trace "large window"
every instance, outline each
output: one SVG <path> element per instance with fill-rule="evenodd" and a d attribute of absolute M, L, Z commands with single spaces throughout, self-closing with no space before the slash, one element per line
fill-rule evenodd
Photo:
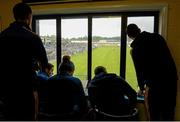
<path fill-rule="evenodd" d="M 133 23 L 137 24 L 142 30 L 142 31 L 157 32 L 158 28 L 158 12 L 141 12 L 127 13 L 116 12 L 114 13 L 90 13 L 86 14 L 56 15 L 50 15 L 34 16 L 33 23 L 33 27 L 36 32 L 40 35 L 43 41 L 48 55 L 49 61 L 53 63 L 56 67 L 56 70 L 60 62 L 63 55 L 70 55 L 72 60 L 75 65 L 75 71 L 74 76 L 78 77 L 82 82 L 85 89 L 87 84 L 94 76 L 94 71 L 95 67 L 100 65 L 106 67 L 108 72 L 115 73 L 120 76 L 124 77 L 131 86 L 137 91 L 138 87 L 136 75 L 133 62 L 129 53 L 131 40 L 127 37 L 125 31 L 128 24 Z"/>

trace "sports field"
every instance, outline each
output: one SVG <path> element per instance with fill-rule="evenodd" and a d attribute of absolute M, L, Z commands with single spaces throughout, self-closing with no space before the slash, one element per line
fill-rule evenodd
<path fill-rule="evenodd" d="M 94 71 L 95 67 L 100 65 L 106 67 L 108 72 L 115 73 L 118 75 L 119 75 L 120 69 L 120 47 L 118 46 L 114 46 L 110 45 L 112 46 L 104 46 L 98 47 L 93 49 L 92 54 L 92 78 L 94 75 Z M 71 56 L 71 60 L 74 62 L 75 66 L 75 71 L 74 76 L 75 76 L 81 79 L 82 82 L 84 87 L 86 86 L 87 82 L 87 51 L 83 51 L 85 52 L 78 53 L 74 55 Z M 126 64 L 126 79 L 129 84 L 136 90 L 137 90 L 137 83 L 136 76 L 133 63 L 129 52 L 130 51 L 129 47 L 127 47 Z M 56 64 L 54 63 L 53 63 L 54 65 Z"/>

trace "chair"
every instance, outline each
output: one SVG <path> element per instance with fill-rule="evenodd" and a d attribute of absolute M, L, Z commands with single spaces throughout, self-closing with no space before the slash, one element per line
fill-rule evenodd
<path fill-rule="evenodd" d="M 38 120 L 42 120 L 57 121 L 64 120 L 62 121 L 69 120 L 79 120 L 81 116 L 81 107 L 78 102 L 78 101 L 82 100 L 78 97 L 80 97 L 80 91 L 78 86 L 68 78 L 55 78 L 57 77 L 50 79 L 48 82 L 48 94 L 47 101 L 45 106 L 44 111 L 40 112 L 38 116 Z"/>
<path fill-rule="evenodd" d="M 106 120 L 110 121 L 114 120 L 127 121 L 137 121 L 138 119 L 138 109 L 136 108 L 133 109 L 131 113 L 123 115 L 115 115 L 107 113 L 96 108 L 94 110 L 96 114 L 96 115 L 95 119 L 98 120 L 102 120 L 100 121 Z"/>
<path fill-rule="evenodd" d="M 76 114 L 73 110 L 72 112 L 66 113 L 57 114 L 59 113 L 54 114 L 56 113 L 51 113 L 39 112 L 38 115 L 38 120 L 43 121 L 57 121 L 61 120 L 65 121 L 69 120 L 67 121 L 72 120 L 77 120 L 75 119 L 77 112 Z"/>
<path fill-rule="evenodd" d="M 117 113 L 117 115 L 103 111 L 99 105 L 102 104 L 98 102 L 98 98 L 96 98 L 100 96 L 99 95 L 96 90 L 98 90 L 94 87 L 92 87 L 88 89 L 90 97 L 89 95 L 89 99 L 92 107 L 91 112 L 92 110 L 94 114 L 93 119 L 96 120 L 104 121 L 108 120 L 109 121 L 114 120 L 129 121 L 137 121 L 138 119 L 138 110 L 139 109 L 135 108 L 132 110 L 131 111 L 129 114 L 124 114 L 118 115 Z"/>
<path fill-rule="evenodd" d="M 101 87 L 93 86 L 92 84 L 92 86 L 88 88 L 89 99 L 92 107 L 92 111 L 95 113 L 93 117 L 95 119 L 93 120 L 108 121 L 106 120 L 110 121 L 114 120 L 127 121 L 137 121 L 138 119 L 138 110 L 139 109 L 135 108 L 129 111 L 131 112 L 128 112 L 128 111 L 125 113 L 120 113 L 122 114 L 118 113 L 116 114 L 105 111 L 104 112 L 104 107 L 107 107 L 104 105 L 108 105 L 108 107 L 113 106 L 110 104 L 104 104 L 104 102 L 109 101 L 111 101 L 112 100 L 110 96 L 107 95 L 111 95 L 106 92 L 110 90 L 104 87 L 106 86 L 99 86 Z"/>

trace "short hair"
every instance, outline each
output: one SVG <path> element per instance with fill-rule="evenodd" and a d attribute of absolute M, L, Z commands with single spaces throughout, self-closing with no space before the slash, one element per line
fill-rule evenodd
<path fill-rule="evenodd" d="M 22 2 L 17 4 L 16 4 L 13 9 L 13 12 L 15 20 L 19 20 L 17 19 L 23 20 L 27 19 L 28 15 L 32 14 L 32 10 L 31 10 L 30 6 L 29 6 L 26 4 Z"/>
<path fill-rule="evenodd" d="M 59 66 L 59 70 L 60 74 L 61 72 L 74 71 L 75 69 L 74 63 L 69 59 L 72 58 L 68 55 L 64 55 L 62 59 L 62 62 Z"/>
<path fill-rule="evenodd" d="M 140 33 L 141 30 L 139 28 L 136 24 L 130 24 L 127 26 L 127 30 L 126 31 L 129 37 L 136 37 L 138 33 Z"/>
<path fill-rule="evenodd" d="M 94 71 L 94 74 L 97 75 L 101 73 L 105 73 L 106 75 L 107 71 L 106 68 L 102 66 L 97 66 Z"/>
<path fill-rule="evenodd" d="M 55 66 L 53 64 L 49 63 L 48 62 L 47 66 L 46 66 L 49 71 L 51 69 Z"/>

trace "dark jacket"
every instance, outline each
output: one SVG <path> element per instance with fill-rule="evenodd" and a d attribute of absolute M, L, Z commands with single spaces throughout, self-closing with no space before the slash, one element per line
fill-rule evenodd
<path fill-rule="evenodd" d="M 59 74 L 49 78 L 48 83 L 48 93 L 49 91 L 48 100 L 48 105 L 47 105 L 49 114 L 50 113 L 57 114 L 63 114 L 71 112 L 78 113 L 79 115 L 84 114 L 85 111 L 87 107 L 87 103 L 83 87 L 81 82 L 78 78 L 71 76 L 67 73 L 62 73 L 64 74 Z M 72 119 L 73 121 L 73 118 Z"/>
<path fill-rule="evenodd" d="M 131 44 L 132 50 L 132 56 L 134 63 L 137 75 L 138 83 L 142 91 L 144 88 L 144 84 L 148 85 L 151 88 L 159 89 L 163 91 L 164 90 L 176 93 L 177 77 L 177 72 L 175 64 L 171 55 L 170 51 L 167 46 L 166 42 L 162 36 L 158 34 L 155 33 L 141 32 L 135 39 Z"/>
<path fill-rule="evenodd" d="M 48 81 L 49 77 L 47 73 L 45 72 L 44 72 L 41 71 L 37 72 L 36 82 L 37 86 L 38 96 L 39 104 L 40 112 L 43 112 L 44 110 L 45 104 L 46 106 L 48 91 Z"/>
<path fill-rule="evenodd" d="M 47 58 L 45 50 L 41 41 L 40 37 L 38 36 L 30 30 L 29 26 L 24 23 L 18 22 L 14 22 L 6 29 L 0 34 L 0 46 L 1 58 L 2 60 L 0 62 L 2 66 L 1 69 L 3 72 L 0 74 L 1 78 L 4 77 L 4 81 L 2 79 L 0 83 L 1 97 L 6 105 L 7 109 L 5 110 L 9 117 L 7 118 L 10 120 L 31 120 L 32 118 L 32 114 L 34 106 L 33 101 L 32 93 L 33 87 L 32 78 L 36 74 L 32 72 L 32 61 L 35 60 L 39 60 L 41 63 L 43 67 L 48 63 Z"/>
<path fill-rule="evenodd" d="M 124 79 L 120 77 L 115 74 L 102 74 L 95 76 L 88 86 L 88 92 L 91 103 L 97 105 L 98 108 L 106 112 L 109 112 L 115 114 L 126 114 L 130 112 L 128 111 L 135 107 L 137 95 L 135 94 L 137 94 L 131 87 Z"/>

